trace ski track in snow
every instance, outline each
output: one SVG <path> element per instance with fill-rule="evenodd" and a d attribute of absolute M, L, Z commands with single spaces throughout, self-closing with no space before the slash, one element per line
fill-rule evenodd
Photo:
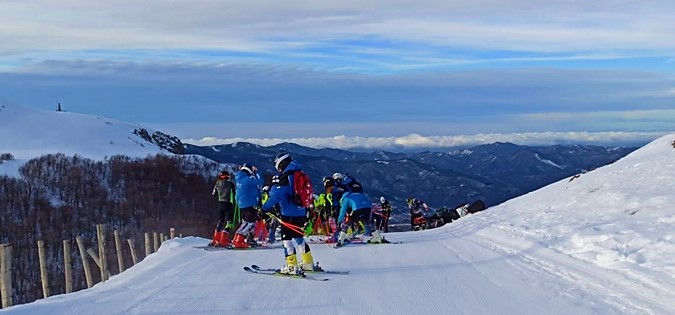
<path fill-rule="evenodd" d="M 604 270 L 596 266 L 584 263 L 564 255 L 558 254 L 549 249 L 534 246 L 529 249 L 523 248 L 522 244 L 512 243 L 496 243 L 493 235 L 474 238 L 474 242 L 479 245 L 488 246 L 504 255 L 519 255 L 520 267 L 524 267 L 525 274 L 536 272 L 547 272 L 556 277 L 567 281 L 576 285 L 575 290 L 581 289 L 595 296 L 604 296 L 607 303 L 615 306 L 622 311 L 633 314 L 675 314 L 675 309 L 662 299 L 661 292 L 675 292 L 675 288 L 655 287 L 643 282 L 636 278 L 631 278 L 627 275 L 621 275 L 611 270 Z M 627 296 L 622 292 L 630 292 L 632 296 Z"/>
<path fill-rule="evenodd" d="M 472 244 L 464 246 L 466 252 L 474 254 L 478 252 L 476 245 L 492 251 L 498 257 L 507 257 L 510 265 L 519 270 L 523 279 L 535 275 L 532 280 L 537 282 L 541 285 L 547 285 L 537 276 L 552 276 L 556 279 L 569 282 L 569 286 L 565 287 L 554 288 L 567 295 L 580 297 L 593 296 L 592 300 L 597 302 L 599 297 L 607 304 L 615 307 L 618 311 L 607 313 L 646 314 L 675 314 L 675 309 L 671 300 L 675 287 L 666 283 L 658 283 L 613 270 L 606 269 L 577 260 L 569 256 L 551 250 L 529 240 L 516 240 L 513 235 L 493 230 L 477 230 L 477 224 L 466 223 L 453 230 L 454 238 L 449 238 L 454 245 L 448 245 L 451 241 L 445 241 L 447 247 L 456 252 L 457 240 L 464 240 Z M 598 312 L 605 312 L 604 308 L 597 308 Z M 631 292 L 629 297 L 623 292 Z M 670 296 L 662 293 L 671 292 Z"/>

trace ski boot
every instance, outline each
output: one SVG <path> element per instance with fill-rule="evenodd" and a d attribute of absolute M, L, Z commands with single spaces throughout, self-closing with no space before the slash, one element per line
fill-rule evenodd
<path fill-rule="evenodd" d="M 347 233 L 341 231 L 338 237 L 338 239 L 335 245 L 337 247 L 341 247 L 345 245 L 345 242 L 347 237 Z"/>
<path fill-rule="evenodd" d="M 304 271 L 312 271 L 316 272 L 318 271 L 322 271 L 324 270 L 320 267 L 319 267 L 318 263 L 314 264 L 313 258 L 311 252 L 305 252 L 302 256 L 302 264 L 300 264 L 300 268 Z"/>
<path fill-rule="evenodd" d="M 233 247 L 236 248 L 242 248 L 240 249 L 246 248 L 250 248 L 251 246 L 246 242 L 245 238 L 246 237 L 242 235 L 237 233 L 234 238 L 232 242 Z"/>
<path fill-rule="evenodd" d="M 381 235 L 379 230 L 375 230 L 372 234 L 372 238 L 367 241 L 369 243 L 388 243 L 388 241 L 384 239 Z"/>
<path fill-rule="evenodd" d="M 229 235 L 227 231 L 220 231 L 218 241 L 218 246 L 225 247 L 229 246 L 230 244 Z"/>
<path fill-rule="evenodd" d="M 302 275 L 303 273 L 301 268 L 298 268 L 297 263 L 297 258 L 295 254 L 290 254 L 292 255 L 286 256 L 286 264 L 279 271 L 279 273 L 287 275 Z"/>

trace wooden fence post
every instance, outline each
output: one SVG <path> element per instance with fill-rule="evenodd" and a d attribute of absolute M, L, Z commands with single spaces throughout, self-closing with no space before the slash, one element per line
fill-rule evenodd
<path fill-rule="evenodd" d="M 101 272 L 101 281 L 104 282 L 108 279 L 107 268 L 106 249 L 106 228 L 105 224 L 98 224 L 97 227 L 98 240 L 99 258 L 99 265 Z"/>
<path fill-rule="evenodd" d="M 64 260 L 65 282 L 65 293 L 72 293 L 72 286 L 73 282 L 72 273 L 70 242 L 69 240 L 63 240 Z"/>
<path fill-rule="evenodd" d="M 153 232 L 153 252 L 157 252 L 159 248 L 160 244 L 159 239 L 159 234 L 157 232 Z"/>
<path fill-rule="evenodd" d="M 119 269 L 119 273 L 122 273 L 125 269 L 123 258 L 122 246 L 121 243 L 120 238 L 119 231 L 115 230 L 114 232 L 114 236 L 116 248 L 118 264 Z"/>
<path fill-rule="evenodd" d="M 176 237 L 175 228 L 171 227 L 170 230 L 170 239 L 174 239 Z"/>
<path fill-rule="evenodd" d="M 129 245 L 132 258 L 132 260 L 134 265 L 138 263 L 138 261 L 135 249 L 133 240 L 131 239 L 127 239 L 127 241 Z"/>
<path fill-rule="evenodd" d="M 145 257 L 148 257 L 152 252 L 151 242 L 150 235 L 147 231 L 145 234 Z"/>
<path fill-rule="evenodd" d="M 12 246 L 9 244 L 0 244 L 0 294 L 2 301 L 2 308 L 7 308 L 12 306 L 12 294 L 13 294 L 11 273 L 12 269 L 11 265 L 12 259 L 11 255 Z"/>
<path fill-rule="evenodd" d="M 101 262 L 100 258 L 96 253 L 96 252 L 93 248 L 89 248 L 88 250 L 87 248 L 87 252 L 92 258 L 99 268 L 101 268 Z M 106 269 L 101 273 L 106 275 L 106 278 L 109 278 L 111 275 L 111 273 Z"/>
<path fill-rule="evenodd" d="M 89 288 L 93 287 L 93 282 L 90 267 L 87 260 L 86 255 L 85 248 L 82 240 L 80 236 L 76 236 L 76 240 L 84 269 L 87 286 Z"/>
<path fill-rule="evenodd" d="M 44 243 L 41 239 L 37 241 L 38 246 L 38 250 L 40 269 L 41 279 L 44 299 L 50 296 L 48 280 L 48 276 L 46 262 Z"/>

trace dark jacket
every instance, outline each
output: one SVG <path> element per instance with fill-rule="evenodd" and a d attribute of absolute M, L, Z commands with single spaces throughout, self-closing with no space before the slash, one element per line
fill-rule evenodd
<path fill-rule="evenodd" d="M 279 184 L 275 185 L 270 188 L 270 193 L 269 198 L 263 205 L 263 212 L 269 212 L 275 205 L 280 204 L 280 211 L 282 216 L 297 217 L 306 215 L 306 211 L 304 207 L 297 205 L 293 202 L 293 198 L 294 192 L 293 187 L 294 179 L 292 173 L 297 170 L 301 170 L 301 165 L 293 159 L 279 177 Z"/>

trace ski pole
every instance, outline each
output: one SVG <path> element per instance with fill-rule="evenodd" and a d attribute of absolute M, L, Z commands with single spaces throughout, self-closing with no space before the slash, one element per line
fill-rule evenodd
<path fill-rule="evenodd" d="M 305 236 L 305 234 L 300 227 L 294 225 L 289 223 L 285 222 L 272 213 L 268 213 L 268 215 L 269 215 L 276 219 L 284 226 L 304 236 Z"/>

